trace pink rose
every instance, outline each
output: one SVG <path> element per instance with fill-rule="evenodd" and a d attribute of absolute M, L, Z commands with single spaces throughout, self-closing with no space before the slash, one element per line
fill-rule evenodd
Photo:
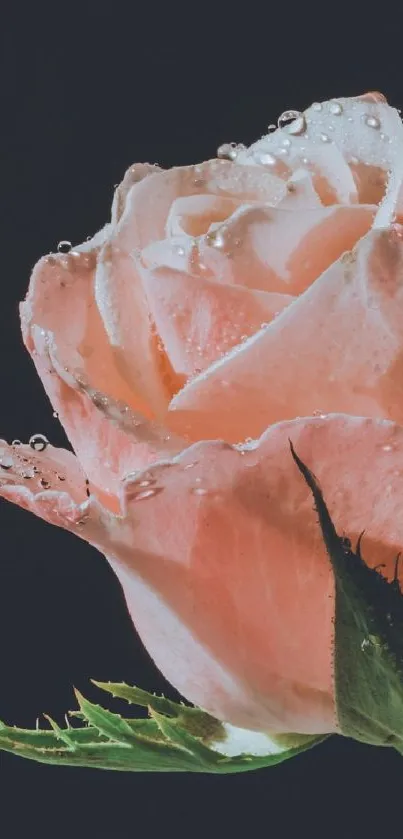
<path fill-rule="evenodd" d="M 147 164 L 132 165 L 115 193 L 111 222 L 90 241 L 64 254 L 47 255 L 36 265 L 21 313 L 24 341 L 76 454 L 33 440 L 31 445 L 1 445 L 1 495 L 96 545 L 108 558 L 121 583 L 134 624 L 156 664 L 185 697 L 222 720 L 244 728 L 276 732 L 317 733 L 339 731 L 333 681 L 334 579 L 308 489 L 290 453 L 289 442 L 317 477 L 336 528 L 354 541 L 365 528 L 365 559 L 370 567 L 383 562 L 392 576 L 394 556 L 403 545 L 403 524 L 399 501 L 403 492 L 403 128 L 398 114 L 380 94 L 313 104 L 306 112 L 251 146 L 227 149 L 229 158 L 166 171 Z"/>

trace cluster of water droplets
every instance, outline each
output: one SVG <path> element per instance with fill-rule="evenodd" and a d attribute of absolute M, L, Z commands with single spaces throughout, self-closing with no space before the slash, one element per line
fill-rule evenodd
<path fill-rule="evenodd" d="M 44 478 L 41 469 L 36 462 L 32 462 L 21 440 L 17 439 L 13 439 L 11 445 L 12 452 L 7 452 L 0 456 L 0 470 L 6 473 L 10 470 L 14 469 L 19 477 L 25 480 L 30 480 L 36 478 L 41 489 L 47 489 L 51 488 L 52 484 L 48 477 Z M 44 434 L 34 434 L 29 438 L 28 445 L 35 452 L 43 452 L 50 443 Z M 55 470 L 51 470 L 54 472 L 54 478 L 61 482 L 65 481 L 66 477 Z"/>

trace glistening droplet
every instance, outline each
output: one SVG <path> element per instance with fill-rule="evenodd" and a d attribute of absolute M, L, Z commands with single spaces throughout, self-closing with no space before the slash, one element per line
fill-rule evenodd
<path fill-rule="evenodd" d="M 366 125 L 374 129 L 379 129 L 381 125 L 381 123 L 378 117 L 374 115 L 367 115 L 364 117 L 364 121 Z"/>
<path fill-rule="evenodd" d="M 306 131 L 307 126 L 307 122 L 305 116 L 301 113 L 294 121 L 287 126 L 288 133 L 294 136 L 302 134 Z"/>
<path fill-rule="evenodd" d="M 234 161 L 237 158 L 238 150 L 235 143 L 223 143 L 218 147 L 217 152 L 217 157 L 223 159 Z"/>
<path fill-rule="evenodd" d="M 57 244 L 57 249 L 59 253 L 69 253 L 72 247 L 72 245 L 70 241 L 66 240 L 62 240 Z"/>
<path fill-rule="evenodd" d="M 334 115 L 341 115 L 343 111 L 343 107 L 340 102 L 336 100 L 332 100 L 329 104 L 329 111 Z"/>
<path fill-rule="evenodd" d="M 29 442 L 30 447 L 36 451 L 44 451 L 49 444 L 49 442 L 45 436 L 41 434 L 35 434 L 30 437 Z"/>
<path fill-rule="evenodd" d="M 301 116 L 301 112 L 293 109 L 285 110 L 278 118 L 277 123 L 279 129 L 285 128 L 291 124 L 295 120 Z"/>

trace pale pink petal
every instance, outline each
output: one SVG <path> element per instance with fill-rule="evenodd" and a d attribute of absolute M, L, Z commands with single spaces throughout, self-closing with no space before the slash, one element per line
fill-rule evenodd
<path fill-rule="evenodd" d="M 112 224 L 116 225 L 123 214 L 125 208 L 127 196 L 130 190 L 134 185 L 142 180 L 149 175 L 154 174 L 162 170 L 156 165 L 145 163 L 135 163 L 126 172 L 122 181 L 117 187 L 115 191 L 112 207 Z"/>
<path fill-rule="evenodd" d="M 267 324 L 295 299 L 290 295 L 255 291 L 237 286 L 225 286 L 220 283 L 161 267 L 149 272 L 146 268 L 139 268 L 146 293 L 150 312 L 175 374 L 183 379 L 200 372 L 225 353 Z"/>
<path fill-rule="evenodd" d="M 212 233 L 207 234 L 199 243 L 200 259 L 207 267 L 213 276 L 219 277 L 221 282 L 246 286 L 252 288 L 295 295 L 303 291 L 333 262 L 345 251 L 350 249 L 370 229 L 377 208 L 362 205 L 321 207 L 316 209 L 283 209 L 281 205 L 275 208 L 261 205 L 240 210 Z"/>
<path fill-rule="evenodd" d="M 120 483 L 123 477 L 144 468 L 162 457 L 171 456 L 181 450 L 185 444 L 183 440 L 147 419 L 140 413 L 132 410 L 126 405 L 95 389 L 82 369 L 68 367 L 50 335 L 37 328 L 32 330 L 34 344 L 33 361 L 53 405 L 57 405 L 59 418 L 74 448 L 81 465 L 89 480 L 91 489 L 106 506 L 115 510 L 119 509 L 118 496 Z"/>
<path fill-rule="evenodd" d="M 102 546 L 108 543 L 117 520 L 107 509 L 102 508 L 96 499 L 91 495 L 86 477 L 77 458 L 69 451 L 48 445 L 42 450 L 33 450 L 30 445 L 9 445 L 5 440 L 0 440 L 0 496 L 31 512 L 51 524 L 68 530 L 102 550 Z"/>
<path fill-rule="evenodd" d="M 231 215 L 240 205 L 240 201 L 232 198 L 206 194 L 181 197 L 174 200 L 169 213 L 166 225 L 166 234 L 168 238 L 183 234 L 195 237 L 207 232 L 212 223 L 223 221 Z"/>
<path fill-rule="evenodd" d="M 247 203 L 251 201 L 277 202 L 285 193 L 285 186 L 281 179 L 271 173 L 241 166 L 226 160 L 212 160 L 195 166 L 177 167 L 147 176 L 133 186 L 127 197 L 125 211 L 127 227 L 132 249 L 142 249 L 151 243 L 165 238 L 167 221 L 175 199 L 201 195 L 215 195 L 225 199 Z"/>
<path fill-rule="evenodd" d="M 376 94 L 371 94 L 353 98 L 342 98 L 312 105 L 304 113 L 299 133 L 294 133 L 297 125 L 282 128 L 263 138 L 237 157 L 237 163 L 261 163 L 262 157 L 285 160 L 291 171 L 304 160 L 323 180 L 323 184 L 331 192 L 322 196 L 325 203 L 348 202 L 346 191 L 351 190 L 351 200 L 357 200 L 352 189 L 348 185 L 348 169 L 353 176 L 358 191 L 358 201 L 365 203 L 376 203 L 381 199 L 385 189 L 388 171 L 395 165 L 403 136 L 403 128 L 398 112 L 388 105 L 383 96 Z M 320 195 L 322 191 L 319 181 L 317 187 Z"/>
<path fill-rule="evenodd" d="M 162 415 L 172 395 L 178 389 L 178 383 L 170 368 L 150 317 L 146 298 L 137 267 L 135 254 L 132 250 L 132 243 L 128 215 L 134 190 L 128 196 L 125 212 L 114 234 L 113 240 L 106 245 L 99 257 L 97 266 L 95 295 L 98 309 L 102 317 L 116 366 L 130 391 L 138 395 L 141 402 L 141 409 L 147 416 L 158 417 Z M 157 177 L 153 175 L 145 180 Z"/>
<path fill-rule="evenodd" d="M 204 442 L 191 447 L 170 464 L 157 464 L 136 480 L 125 482 L 123 522 L 104 549 L 122 584 L 130 613 L 144 643 L 164 675 L 190 700 L 222 719 L 242 727 L 272 731 L 322 732 L 335 730 L 332 676 L 332 620 L 334 613 L 334 584 L 311 495 L 290 454 L 289 438 L 299 456 L 317 476 L 338 532 L 354 541 L 365 528 L 362 551 L 370 566 L 385 562 L 385 574 L 393 574 L 394 557 L 403 547 L 403 524 L 400 512 L 403 489 L 403 428 L 390 422 L 334 414 L 328 417 L 299 420 L 273 425 L 254 447 L 234 448 L 219 442 Z"/>
<path fill-rule="evenodd" d="M 129 388 L 117 369 L 112 351 L 94 297 L 94 286 L 97 259 L 104 243 L 110 235 L 111 229 L 107 226 L 91 241 L 79 246 L 67 254 L 50 254 L 39 261 L 33 271 L 27 296 L 20 308 L 23 335 L 27 348 L 32 354 L 34 347 L 31 329 L 36 328 L 52 333 L 59 350 L 68 366 L 81 366 L 94 387 L 103 391 L 113 398 L 122 400 L 135 409 L 145 410 L 145 405 L 139 396 Z"/>
<path fill-rule="evenodd" d="M 373 231 L 360 241 L 352 253 L 345 254 L 308 289 L 263 330 L 189 382 L 170 404 L 169 427 L 191 439 L 222 438 L 234 442 L 261 434 L 267 426 L 278 421 L 317 412 L 341 411 L 358 415 L 388 418 L 403 423 L 403 229 L 398 226 L 387 231 Z"/>
<path fill-rule="evenodd" d="M 279 129 L 256 142 L 246 151 L 241 153 L 238 158 L 238 163 L 249 166 L 272 170 L 280 159 L 283 165 L 287 164 L 285 173 L 283 177 L 290 179 L 293 173 L 303 168 L 310 173 L 315 190 L 323 205 L 356 203 L 358 199 L 357 189 L 352 171 L 346 161 L 341 150 L 332 142 L 314 141 L 304 133 L 300 136 L 289 136 L 286 129 Z"/>

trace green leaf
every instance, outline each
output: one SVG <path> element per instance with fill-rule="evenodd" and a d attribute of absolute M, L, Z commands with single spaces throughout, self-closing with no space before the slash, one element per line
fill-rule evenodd
<path fill-rule="evenodd" d="M 338 718 L 342 733 L 357 740 L 380 746 L 392 746 L 403 753 L 403 600 L 397 576 L 399 556 L 396 560 L 394 579 L 390 582 L 383 577 L 376 568 L 369 568 L 362 557 L 361 548 L 363 533 L 359 538 L 354 552 L 349 539 L 338 535 L 331 519 L 321 490 L 314 475 L 298 457 L 290 442 L 291 452 L 313 495 L 323 537 L 335 576 L 335 689 Z"/>
<path fill-rule="evenodd" d="M 266 753 L 258 755 L 236 754 L 232 757 L 225 755 L 228 742 L 239 730 L 223 724 L 200 709 L 189 707 L 126 685 L 97 683 L 103 688 L 116 695 L 149 707 L 150 719 L 128 719 L 92 703 L 76 691 L 80 711 L 72 711 L 71 715 L 79 715 L 87 721 L 86 726 L 62 728 L 48 716 L 52 730 L 25 730 L 0 724 L 0 748 L 20 756 L 50 764 L 89 767 L 121 771 L 146 772 L 203 772 L 224 774 L 241 772 L 271 766 L 297 755 L 327 738 L 302 735 L 281 736 L 271 740 L 264 735 Z"/>

